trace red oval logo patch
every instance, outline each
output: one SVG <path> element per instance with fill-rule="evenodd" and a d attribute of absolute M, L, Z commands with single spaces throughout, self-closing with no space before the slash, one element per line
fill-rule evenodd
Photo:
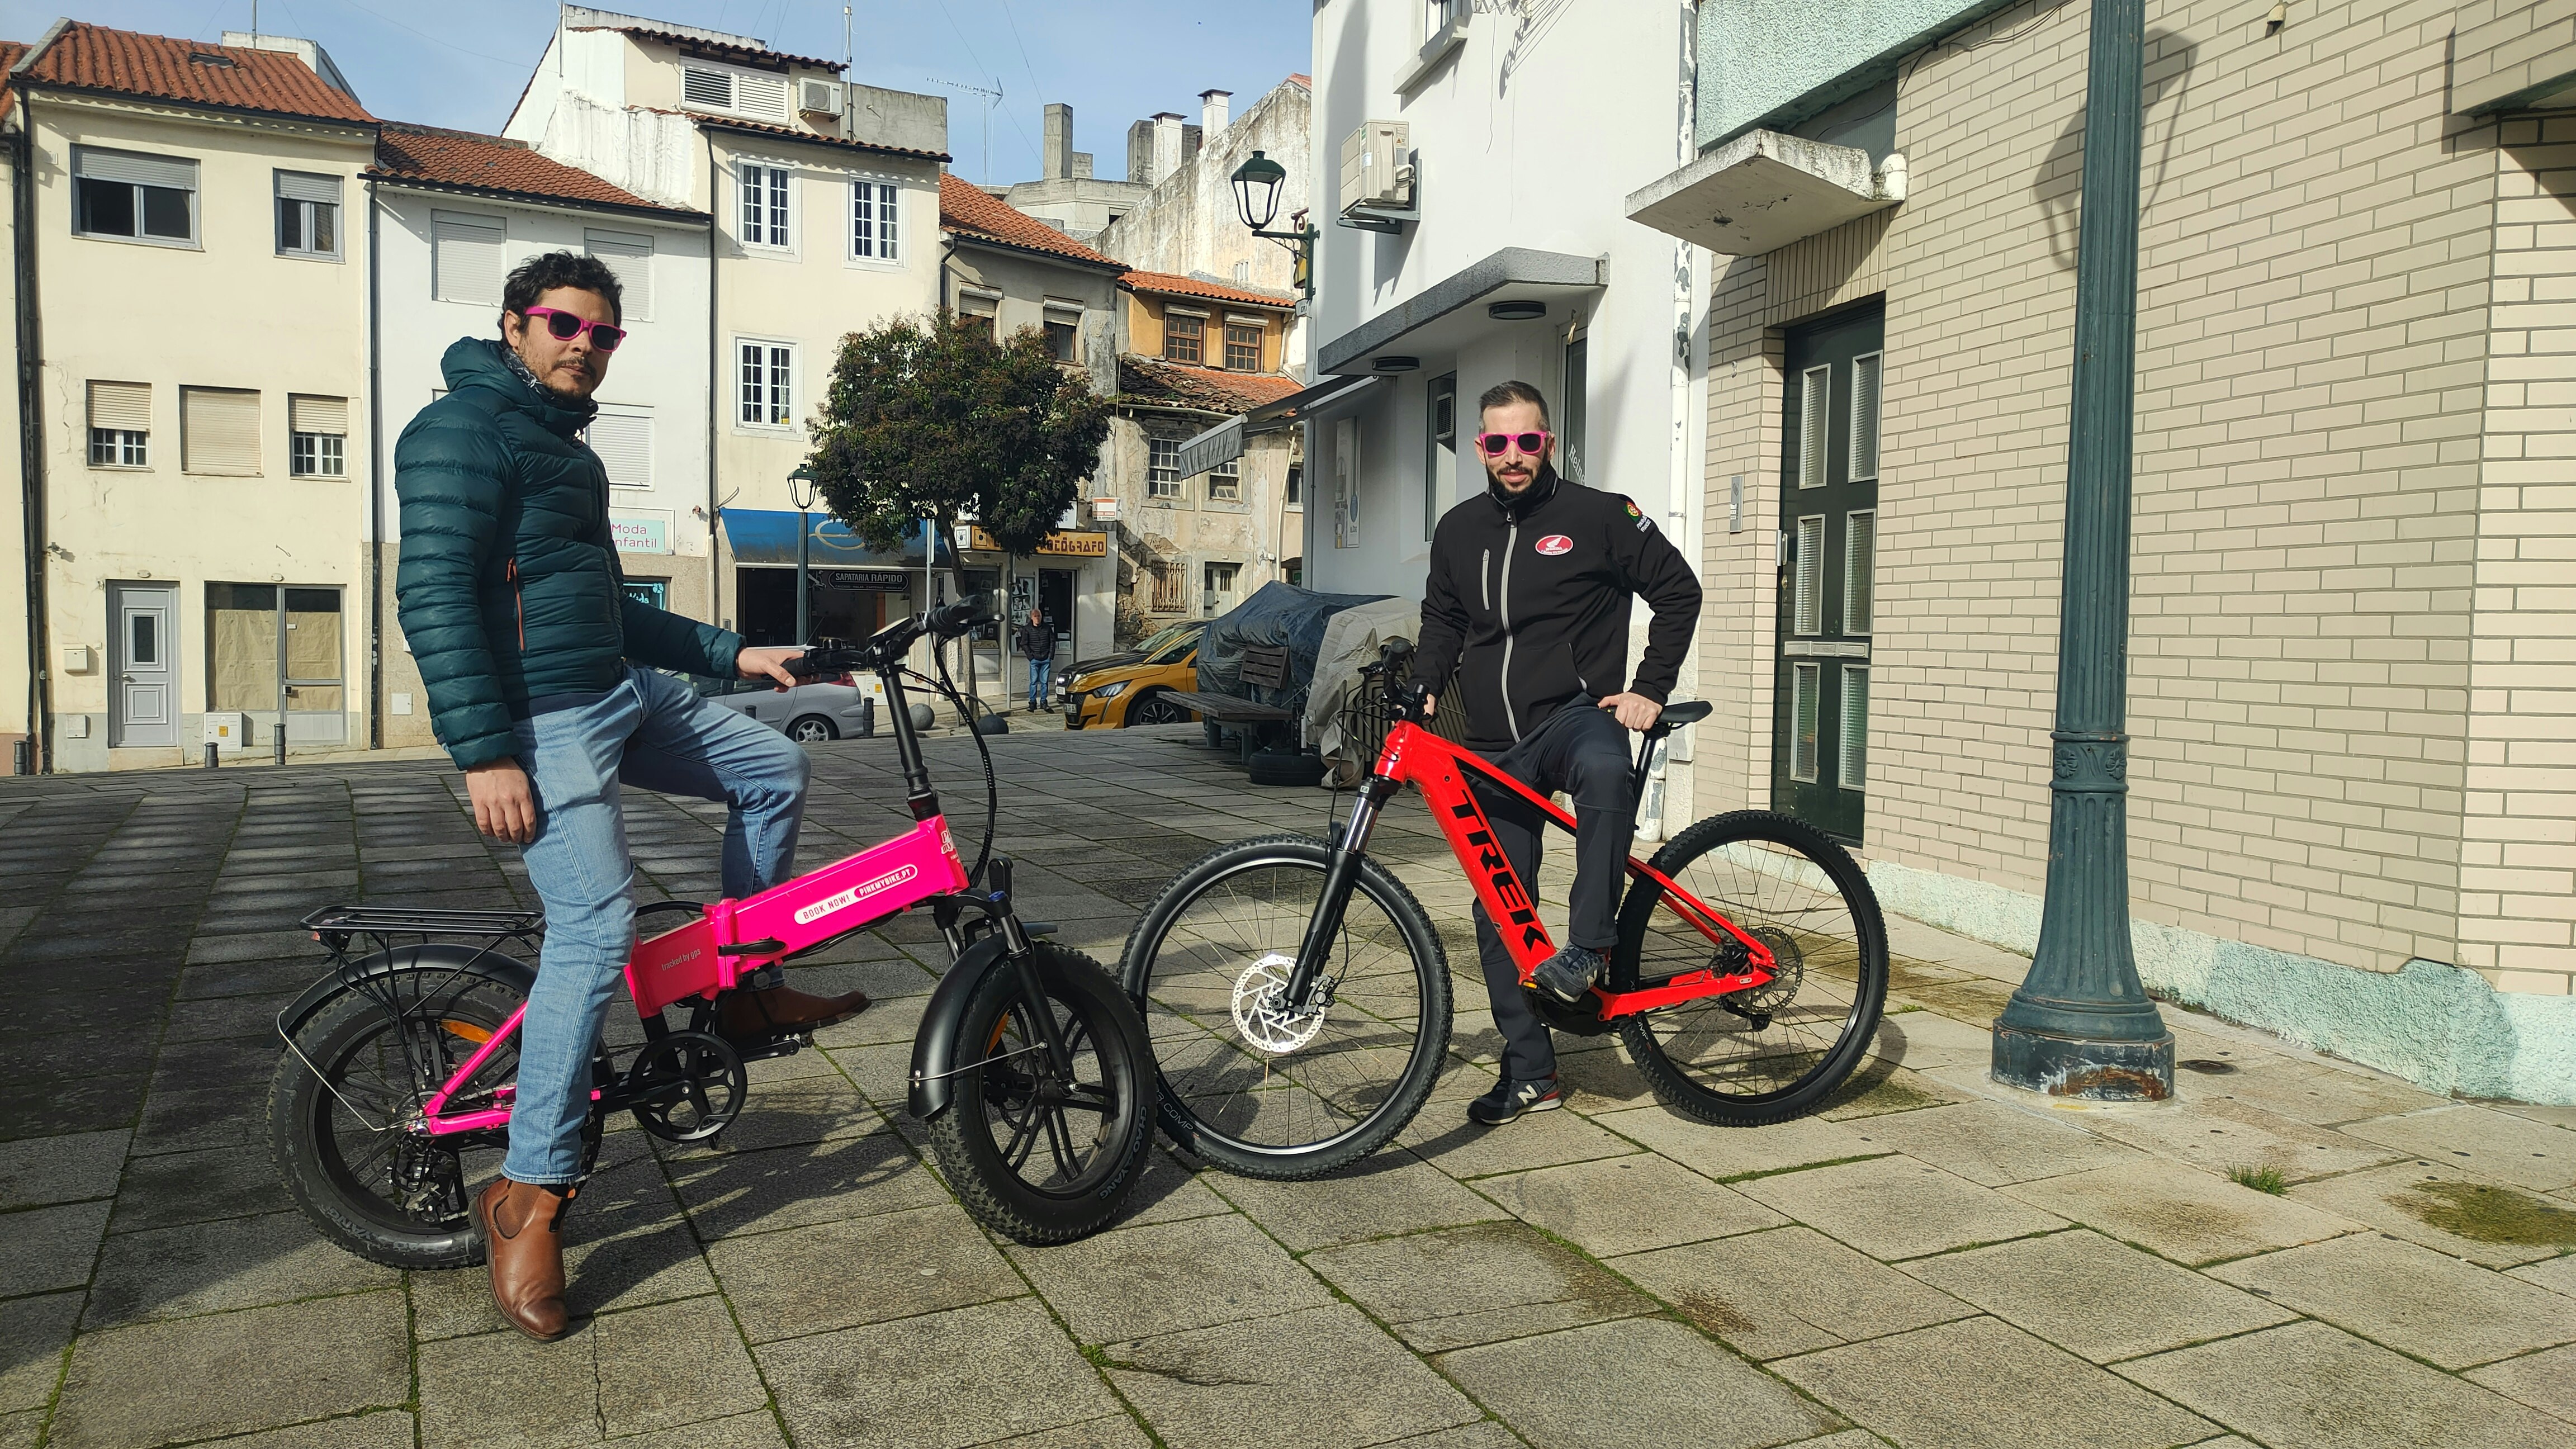
<path fill-rule="evenodd" d="M 1539 554 L 1550 556 L 1562 555 L 1571 551 L 1572 541 L 1567 535 L 1548 535 L 1538 540 L 1534 547 Z"/>

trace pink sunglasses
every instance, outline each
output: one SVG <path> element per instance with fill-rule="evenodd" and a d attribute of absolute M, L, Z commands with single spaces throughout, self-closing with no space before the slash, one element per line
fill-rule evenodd
<path fill-rule="evenodd" d="M 1499 457 L 1515 445 L 1522 454 L 1536 456 L 1544 449 L 1552 438 L 1552 433 L 1547 431 L 1531 431 L 1516 433 L 1485 433 L 1477 435 L 1477 444 L 1485 455 Z"/>
<path fill-rule="evenodd" d="M 570 341 L 588 330 L 594 349 L 604 353 L 615 351 L 628 334 L 625 330 L 607 323 L 588 321 L 571 312 L 544 306 L 528 306 L 522 313 L 527 318 L 543 318 L 548 334 L 558 340 Z"/>

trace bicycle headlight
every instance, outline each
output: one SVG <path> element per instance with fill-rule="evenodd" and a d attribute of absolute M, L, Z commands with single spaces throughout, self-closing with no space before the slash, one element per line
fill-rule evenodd
<path fill-rule="evenodd" d="M 1128 688 L 1129 681 L 1119 681 L 1101 687 L 1094 691 L 1090 691 L 1091 697 L 1104 701 L 1118 697 Z"/>

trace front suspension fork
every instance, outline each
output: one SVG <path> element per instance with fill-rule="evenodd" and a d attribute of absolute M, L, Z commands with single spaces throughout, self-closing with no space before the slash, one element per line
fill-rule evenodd
<path fill-rule="evenodd" d="M 1288 1010 L 1299 1013 L 1308 1009 L 1316 983 L 1330 959 L 1334 939 L 1339 935 L 1351 891 L 1355 888 L 1370 837 L 1384 803 L 1398 787 L 1394 780 L 1372 775 L 1358 791 L 1352 813 L 1328 867 L 1322 891 L 1306 930 L 1284 994 Z"/>

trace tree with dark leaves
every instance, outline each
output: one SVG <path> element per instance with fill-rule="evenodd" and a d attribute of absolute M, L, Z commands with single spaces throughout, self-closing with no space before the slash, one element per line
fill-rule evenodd
<path fill-rule="evenodd" d="M 933 517 L 943 536 L 962 518 L 971 518 L 1012 555 L 1030 555 L 1076 499 L 1081 482 L 1094 473 L 1109 427 L 1109 402 L 1092 392 L 1083 373 L 1059 365 L 1040 331 L 1026 328 L 997 343 L 987 320 L 942 315 L 929 318 L 897 317 L 843 338 L 825 404 L 813 422 L 816 445 L 808 463 L 831 513 L 876 550 L 895 552 L 920 518 Z"/>

